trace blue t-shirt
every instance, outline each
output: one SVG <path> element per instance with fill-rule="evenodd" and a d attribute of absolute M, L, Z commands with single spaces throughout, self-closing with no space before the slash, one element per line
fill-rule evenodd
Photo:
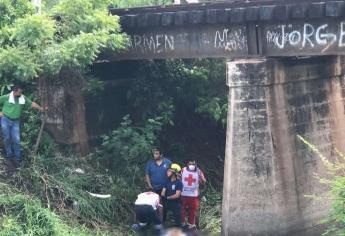
<path fill-rule="evenodd" d="M 182 192 L 183 187 L 183 183 L 178 179 L 174 180 L 176 181 L 168 181 L 165 186 L 166 191 L 165 194 L 166 197 L 171 196 L 177 193 L 175 192 L 178 190 L 180 190 Z M 170 201 L 176 202 L 180 201 L 180 198 L 176 199 L 171 199 L 167 201 Z"/>
<path fill-rule="evenodd" d="M 165 158 L 163 158 L 161 165 L 157 165 L 156 161 L 154 160 L 150 160 L 146 165 L 145 174 L 150 176 L 150 180 L 153 188 L 155 190 L 161 190 L 169 180 L 167 176 L 167 170 L 171 164 L 171 162 L 169 159 Z"/>

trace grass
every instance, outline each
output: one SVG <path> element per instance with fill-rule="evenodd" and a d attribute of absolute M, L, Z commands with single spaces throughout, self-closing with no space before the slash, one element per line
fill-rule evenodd
<path fill-rule="evenodd" d="M 143 179 L 134 179 L 132 175 L 124 176 L 120 166 L 120 171 L 113 170 L 111 173 L 96 156 L 92 156 L 81 158 L 72 155 L 68 157 L 60 155 L 50 157 L 36 156 L 32 160 L 27 159 L 22 168 L 9 179 L 5 181 L 0 181 L 0 236 L 23 235 L 82 235 L 115 235 L 119 236 L 135 235 L 130 226 L 133 222 L 133 203 L 136 197 L 144 188 Z M 221 193 L 209 186 L 201 193 L 207 200 L 201 201 L 200 212 L 200 222 L 201 230 L 214 234 L 220 232 Z M 110 198 L 103 199 L 92 197 L 89 193 L 110 194 Z M 81 170 L 85 173 L 78 173 L 77 169 Z"/>
<path fill-rule="evenodd" d="M 31 163 L 25 163 L 24 167 L 4 183 L 0 181 L 1 185 L 0 191 L 1 235 L 7 235 L 115 235 L 130 235 L 131 231 L 128 225 L 132 218 L 132 201 L 134 194 L 125 187 L 126 183 L 122 179 L 99 172 L 92 169 L 88 159 L 81 159 L 74 156 L 68 157 L 59 156 L 51 158 L 37 156 Z M 111 198 L 107 199 L 100 199 L 91 196 L 88 192 L 97 193 L 104 193 L 111 194 Z M 84 170 L 85 174 L 74 172 L 77 167 Z"/>
<path fill-rule="evenodd" d="M 59 216 L 49 209 L 44 207 L 36 197 L 26 194 L 21 193 L 11 186 L 1 183 L 0 188 L 2 193 L 0 196 L 0 212 L 1 216 L 0 225 L 0 236 L 15 236 L 19 235 L 38 236 L 54 235 L 58 236 L 63 235 L 69 236 L 76 235 L 86 236 L 90 235 L 112 235 L 110 234 L 93 232 L 84 226 L 68 224 L 62 220 Z"/>

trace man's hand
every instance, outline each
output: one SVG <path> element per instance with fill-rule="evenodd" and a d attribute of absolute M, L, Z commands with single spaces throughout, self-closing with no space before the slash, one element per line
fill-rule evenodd
<path fill-rule="evenodd" d="M 45 107 L 41 107 L 40 110 L 40 112 L 47 112 L 48 111 L 48 107 L 46 105 Z"/>
<path fill-rule="evenodd" d="M 47 111 L 48 107 L 46 106 L 42 107 L 36 103 L 34 102 L 33 101 L 31 107 L 40 111 L 40 112 L 44 112 Z"/>
<path fill-rule="evenodd" d="M 48 108 L 47 106 L 42 106 L 44 107 L 40 106 L 36 108 L 41 112 L 45 112 L 49 109 Z"/>
<path fill-rule="evenodd" d="M 3 117 L 3 112 L 0 112 L 0 118 Z"/>

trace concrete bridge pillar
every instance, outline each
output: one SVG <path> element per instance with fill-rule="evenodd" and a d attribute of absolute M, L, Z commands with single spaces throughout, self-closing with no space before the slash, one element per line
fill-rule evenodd
<path fill-rule="evenodd" d="M 316 201 L 304 196 L 312 194 L 320 196 L 327 191 L 327 187 L 320 184 L 313 176 L 315 172 L 322 176 L 326 173 L 324 166 L 318 157 L 312 153 L 297 139 L 296 135 L 300 134 L 319 147 L 323 154 L 331 159 L 335 157 L 334 147 L 342 150 L 345 145 L 345 130 L 344 91 L 345 87 L 342 58 L 338 57 L 315 57 L 317 58 L 295 59 L 291 58 L 281 59 L 240 60 L 227 62 L 227 83 L 229 87 L 227 136 L 224 178 L 222 228 L 222 236 L 259 235 L 319 235 L 322 229 L 319 225 L 319 220 L 328 214 L 329 201 Z"/>

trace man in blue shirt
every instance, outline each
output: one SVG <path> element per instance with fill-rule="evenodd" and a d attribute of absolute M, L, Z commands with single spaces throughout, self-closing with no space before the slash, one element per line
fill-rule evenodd
<path fill-rule="evenodd" d="M 165 203 L 165 208 L 163 208 L 165 218 L 168 211 L 172 211 L 173 213 L 175 226 L 177 227 L 181 227 L 181 193 L 183 189 L 183 184 L 179 178 L 180 174 L 181 168 L 179 165 L 174 163 L 169 168 L 167 172 L 167 176 L 169 177 L 169 181 L 165 186 L 162 191 L 161 196 L 165 198 L 166 204 Z"/>
<path fill-rule="evenodd" d="M 145 178 L 149 188 L 153 190 L 156 193 L 160 195 L 163 188 L 168 181 L 167 172 L 168 169 L 172 162 L 168 159 L 163 157 L 159 149 L 157 148 L 153 150 L 153 160 L 148 161 L 146 165 L 145 174 Z"/>

